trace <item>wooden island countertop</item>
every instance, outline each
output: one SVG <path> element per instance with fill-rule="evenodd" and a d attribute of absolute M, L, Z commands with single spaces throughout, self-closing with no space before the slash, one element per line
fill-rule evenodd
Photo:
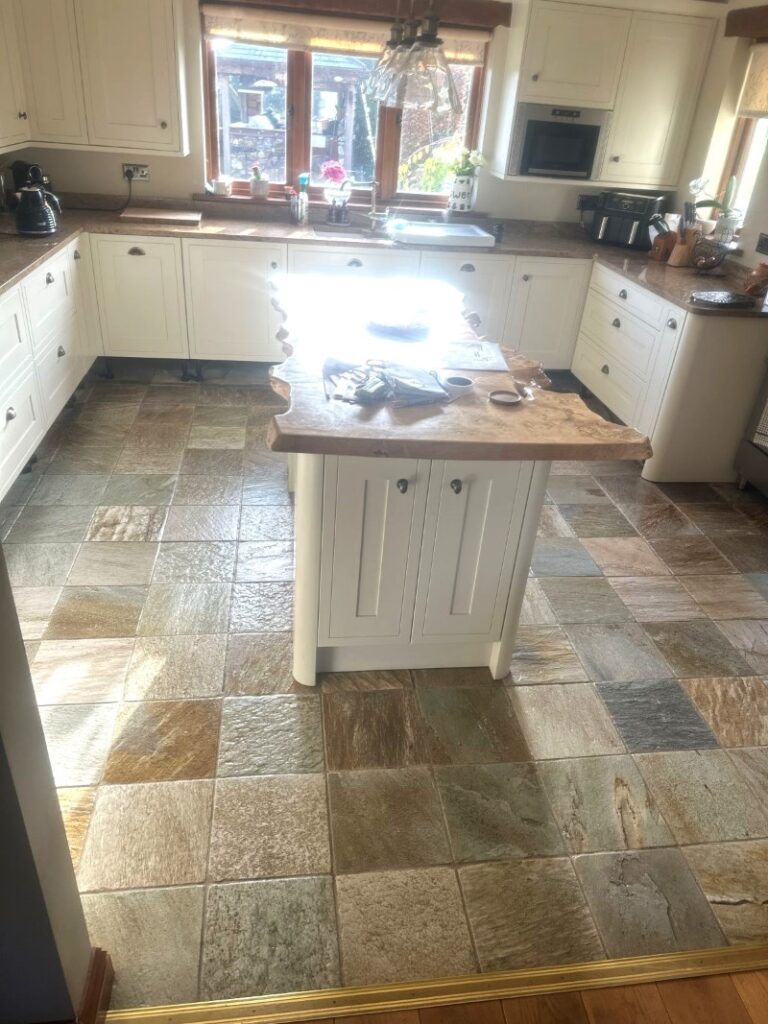
<path fill-rule="evenodd" d="M 468 328 L 458 307 L 445 302 L 447 286 L 432 294 L 419 283 L 393 279 L 372 279 L 351 286 L 342 280 L 307 274 L 282 281 L 275 302 L 285 319 L 281 335 L 288 357 L 271 371 L 272 388 L 290 403 L 288 411 L 274 417 L 268 430 L 269 447 L 278 452 L 390 458 L 493 460 L 597 460 L 646 459 L 652 454 L 649 439 L 633 429 L 608 422 L 590 410 L 579 396 L 535 387 L 534 398 L 509 407 L 491 403 L 488 393 L 533 379 L 540 368 L 520 354 L 503 349 L 508 371 L 470 369 L 472 347 L 477 338 Z M 396 408 L 390 402 L 363 406 L 327 397 L 321 369 L 328 355 L 361 363 L 381 355 L 383 342 L 365 329 L 375 302 L 388 309 L 409 291 L 412 301 L 417 287 L 431 335 L 449 339 L 454 353 L 466 345 L 469 366 L 461 368 L 453 361 L 451 372 L 464 372 L 476 382 L 472 392 L 446 404 Z M 407 350 L 416 354 L 412 364 L 431 370 L 437 342 L 410 343 Z"/>

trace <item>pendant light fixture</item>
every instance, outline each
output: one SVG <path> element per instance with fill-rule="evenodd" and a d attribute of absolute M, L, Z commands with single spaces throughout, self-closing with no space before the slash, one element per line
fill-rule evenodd
<path fill-rule="evenodd" d="M 364 87 L 366 94 L 377 100 L 382 100 L 387 91 L 390 83 L 392 66 L 398 50 L 403 42 L 405 27 L 400 17 L 400 0 L 397 0 L 396 14 L 395 21 L 390 28 L 390 38 L 386 44 L 383 52 Z"/>

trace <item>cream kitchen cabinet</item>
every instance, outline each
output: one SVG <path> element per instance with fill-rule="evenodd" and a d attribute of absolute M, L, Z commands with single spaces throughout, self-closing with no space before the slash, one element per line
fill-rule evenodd
<path fill-rule="evenodd" d="M 71 273 L 80 315 L 81 325 L 80 337 L 81 343 L 80 351 L 83 375 L 89 369 L 96 357 L 103 354 L 101 335 L 101 329 L 97 304 L 91 245 L 91 237 L 87 234 L 82 234 L 70 248 L 71 256 Z"/>
<path fill-rule="evenodd" d="M 526 40 L 518 98 L 528 102 L 609 109 L 614 105 L 632 16 L 628 11 L 577 4 L 542 1 L 533 7 Z M 655 59 L 649 62 L 656 65 Z"/>
<path fill-rule="evenodd" d="M 710 19 L 641 12 L 632 14 L 632 24 L 616 104 L 610 126 L 604 161 L 600 176 L 604 181 L 675 186 L 686 147 L 701 83 L 711 47 L 714 22 Z"/>
<path fill-rule="evenodd" d="M 480 318 L 479 334 L 492 340 L 500 340 L 503 333 L 515 262 L 514 257 L 478 255 L 474 253 L 450 254 L 424 252 L 421 259 L 421 277 L 440 280 L 458 288 L 464 295 L 465 312 L 476 312 Z"/>
<path fill-rule="evenodd" d="M 266 244 L 212 240 L 199 241 L 184 239 L 182 245 L 190 357 L 198 359 L 248 360 L 271 362 L 281 361 L 285 355 L 282 345 L 275 339 L 281 320 L 271 303 L 270 282 L 275 274 L 286 272 L 286 246 L 282 244 Z"/>
<path fill-rule="evenodd" d="M 21 58 L 24 71 L 24 84 L 32 136 L 35 141 L 65 144 L 88 144 L 88 139 L 73 0 L 16 0 L 15 9 Z"/>
<path fill-rule="evenodd" d="M 290 245 L 288 251 L 288 270 L 292 273 L 346 274 L 353 280 L 357 276 L 374 274 L 378 276 L 418 276 L 420 263 L 420 255 L 419 251 L 389 250 L 378 251 L 367 248 Z"/>
<path fill-rule="evenodd" d="M 180 12 L 172 0 L 75 0 L 89 139 L 92 145 L 155 151 L 181 152 L 185 150 L 183 104 L 180 88 L 181 51 L 180 44 L 182 31 Z"/>
<path fill-rule="evenodd" d="M 178 239 L 153 237 L 92 235 L 91 240 L 104 354 L 116 356 L 141 356 L 185 359 L 189 356 L 182 270 L 181 245 Z"/>
<path fill-rule="evenodd" d="M 35 367 L 30 366 L 11 380 L 4 383 L 0 391 L 0 499 L 7 492 L 45 434 L 46 426 Z"/>
<path fill-rule="evenodd" d="M 16 287 L 0 296 L 0 386 L 21 372 L 32 367 L 32 351 L 27 324 L 24 312 L 21 289 Z"/>
<path fill-rule="evenodd" d="M 14 11 L 11 0 L 0 0 L 0 149 L 13 148 L 30 139 L 30 123 L 24 93 L 18 38 L 14 17 Z"/>
<path fill-rule="evenodd" d="M 517 257 L 514 282 L 504 333 L 504 344 L 542 363 L 545 369 L 570 369 L 592 265 L 590 260 Z"/>

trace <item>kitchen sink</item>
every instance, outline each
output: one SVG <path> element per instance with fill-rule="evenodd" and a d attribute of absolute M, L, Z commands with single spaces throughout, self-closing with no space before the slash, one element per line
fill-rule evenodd
<path fill-rule="evenodd" d="M 453 246 L 461 248 L 477 247 L 482 248 L 492 248 L 495 244 L 495 237 L 475 224 L 451 223 L 435 223 L 401 220 L 389 221 L 386 230 L 390 238 L 397 242 L 422 246 L 434 245 L 448 247 Z"/>

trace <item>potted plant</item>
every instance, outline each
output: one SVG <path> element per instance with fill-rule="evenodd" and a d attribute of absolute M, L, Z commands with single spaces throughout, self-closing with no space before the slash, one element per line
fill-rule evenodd
<path fill-rule="evenodd" d="M 737 176 L 731 175 L 724 191 L 717 197 L 708 196 L 700 198 L 705 192 L 708 182 L 704 178 L 695 179 L 689 183 L 690 191 L 695 200 L 693 205 L 697 210 L 710 208 L 719 214 L 716 220 L 710 221 L 701 221 L 704 234 L 708 234 L 713 231 L 715 239 L 724 244 L 730 243 L 733 239 L 740 224 L 741 212 L 732 205 L 737 192 L 738 185 Z"/>
<path fill-rule="evenodd" d="M 462 148 L 454 159 L 448 163 L 448 170 L 453 173 L 454 177 L 449 199 L 449 209 L 458 212 L 471 210 L 474 206 L 476 182 L 478 170 L 485 162 L 479 151 Z"/>
<path fill-rule="evenodd" d="M 250 193 L 253 198 L 267 199 L 269 191 L 269 180 L 267 174 L 260 169 L 259 164 L 254 164 L 251 169 L 250 188 Z"/>

